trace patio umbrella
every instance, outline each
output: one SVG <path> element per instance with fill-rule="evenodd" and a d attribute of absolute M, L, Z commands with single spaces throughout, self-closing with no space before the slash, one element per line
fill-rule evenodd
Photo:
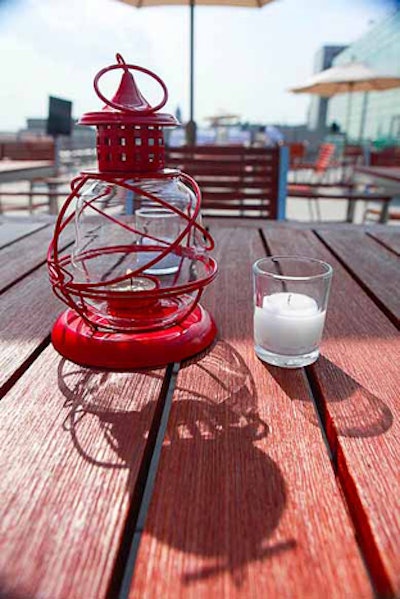
<path fill-rule="evenodd" d="M 400 86 L 400 77 L 381 74 L 373 70 L 365 64 L 356 62 L 351 62 L 347 64 L 335 66 L 320 72 L 312 76 L 302 85 L 291 89 L 292 93 L 308 93 L 317 95 L 328 98 L 341 93 L 347 93 L 348 97 L 346 121 L 346 134 L 348 131 L 351 112 L 352 93 L 357 92 L 383 91 L 395 88 Z M 361 137 L 363 130 L 363 122 L 360 132 Z"/>
<path fill-rule="evenodd" d="M 195 128 L 194 121 L 194 9 L 196 4 L 201 5 L 213 5 L 238 7 L 261 8 L 274 0 L 118 0 L 121 2 L 132 5 L 138 8 L 150 6 L 175 5 L 190 5 L 190 122 L 193 129 Z"/>

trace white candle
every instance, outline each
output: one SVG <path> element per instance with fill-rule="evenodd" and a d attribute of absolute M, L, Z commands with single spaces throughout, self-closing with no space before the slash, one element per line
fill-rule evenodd
<path fill-rule="evenodd" d="M 282 292 L 272 294 L 264 297 L 262 307 L 256 306 L 254 316 L 254 336 L 256 345 L 266 350 L 277 354 L 295 356 L 309 353 L 317 349 L 321 341 L 326 312 L 319 310 L 316 301 L 312 298 L 304 294 L 296 293 Z"/>

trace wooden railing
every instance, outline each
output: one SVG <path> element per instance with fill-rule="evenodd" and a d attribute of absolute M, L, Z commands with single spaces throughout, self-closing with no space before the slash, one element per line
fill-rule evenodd
<path fill-rule="evenodd" d="M 200 146 L 166 147 L 166 166 L 179 169 L 191 175 L 199 185 L 202 193 L 202 213 L 209 216 L 261 217 L 275 219 L 284 217 L 284 201 L 286 185 L 286 168 L 280 154 L 287 155 L 287 149 L 275 148 L 249 148 L 242 146 Z"/>
<path fill-rule="evenodd" d="M 0 142 L 0 159 L 40 161 L 49 160 L 54 161 L 55 157 L 55 151 L 54 140 L 46 138 L 44 139 L 26 140 L 6 141 Z"/>

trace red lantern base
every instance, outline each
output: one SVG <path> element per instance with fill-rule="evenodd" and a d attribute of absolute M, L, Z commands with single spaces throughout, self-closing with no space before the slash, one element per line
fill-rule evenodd
<path fill-rule="evenodd" d="M 74 311 L 69 309 L 62 313 L 55 323 L 52 332 L 52 343 L 56 350 L 64 357 L 80 365 L 98 368 L 117 370 L 127 370 L 161 366 L 168 363 L 181 361 L 202 351 L 212 343 L 216 334 L 216 326 L 210 314 L 198 304 L 191 314 L 179 324 L 168 328 L 154 331 L 130 334 L 93 331 Z"/>

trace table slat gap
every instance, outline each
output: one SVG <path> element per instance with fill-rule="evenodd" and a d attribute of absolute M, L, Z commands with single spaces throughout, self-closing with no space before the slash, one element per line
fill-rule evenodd
<path fill-rule="evenodd" d="M 387 235 L 379 231 L 366 230 L 367 236 L 373 239 L 377 243 L 381 245 L 396 255 L 396 256 L 400 256 L 400 229 L 397 233 L 397 245 L 394 240 L 394 239 Z"/>
<path fill-rule="evenodd" d="M 123 599 L 129 597 L 130 588 L 134 573 L 138 551 L 153 492 L 164 440 L 177 379 L 180 363 L 168 364 L 150 430 L 136 486 L 138 497 L 133 496 L 128 519 L 130 523 L 128 532 L 130 539 L 125 535 L 117 560 L 117 569 L 120 561 L 120 568 L 119 577 L 115 569 L 107 595 L 110 599 L 116 597 Z"/>
<path fill-rule="evenodd" d="M 316 235 L 323 245 L 331 252 L 334 257 L 348 273 L 357 283 L 366 294 L 378 307 L 383 313 L 397 329 L 400 329 L 400 321 L 399 319 L 374 292 L 355 271 L 341 256 L 332 246 L 327 239 L 320 235 L 319 231 L 315 231 Z"/>
<path fill-rule="evenodd" d="M 385 356 L 385 344 L 392 343 L 392 349 L 396 349 L 396 332 L 393 325 L 359 280 L 328 244 L 331 235 L 326 233 L 326 243 L 318 231 L 314 243 L 311 234 L 306 232 L 294 239 L 289 232 L 266 231 L 276 254 L 284 247 L 289 248 L 294 253 L 303 253 L 307 250 L 310 256 L 330 261 L 335 272 L 331 297 L 330 318 L 327 323 L 327 336 L 320 360 L 310 368 L 317 380 L 326 414 L 326 427 L 329 443 L 337 454 L 337 478 L 351 518 L 369 575 L 379 596 L 395 596 L 398 591 L 398 547 L 397 538 L 398 522 L 395 511 L 398 497 L 396 432 L 388 430 L 396 427 L 395 410 L 397 406 L 395 362 L 392 366 Z M 378 395 L 374 395 L 379 370 L 384 375 Z M 341 316 L 337 306 L 345 299 L 346 309 Z M 385 473 L 393 473 L 392 484 L 387 487 Z M 363 422 L 368 416 L 378 418 L 375 431 L 375 423 Z M 389 254 L 382 246 L 376 245 L 382 255 Z M 362 400 L 368 404 L 370 412 L 363 411 Z M 351 240 L 355 244 L 363 242 L 355 235 Z M 360 310 L 361 327 L 358 316 L 354 310 L 355 306 Z M 359 356 L 358 360 L 351 355 L 355 350 Z M 343 342 L 343 338 L 349 337 L 349 344 Z M 397 360 L 395 350 L 391 361 Z M 375 354 L 371 353 L 370 345 L 375 348 Z M 353 405 L 352 396 L 359 401 Z M 354 339 L 358 339 L 358 347 L 354 345 Z M 332 245 L 335 236 L 332 230 Z M 354 367 L 362 365 L 359 371 Z"/>
<path fill-rule="evenodd" d="M 363 506 L 358 493 L 356 482 L 348 469 L 346 460 L 340 444 L 337 445 L 337 481 L 340 486 L 342 493 L 350 518 L 354 525 L 355 533 L 355 539 L 358 545 L 367 571 L 370 577 L 371 584 L 375 591 L 376 597 L 397 597 L 396 592 L 392 584 L 375 539 L 371 526 L 371 522 Z"/>
<path fill-rule="evenodd" d="M 11 375 L 10 377 L 3 382 L 0 386 L 0 401 L 14 385 L 25 373 L 35 361 L 38 357 L 46 348 L 50 344 L 51 338 L 50 334 L 43 339 L 43 340 L 15 371 Z"/>
<path fill-rule="evenodd" d="M 327 419 L 329 415 L 325 407 L 321 388 L 315 375 L 312 365 L 302 369 L 304 372 L 304 379 L 309 391 L 309 395 L 313 405 L 320 429 L 322 438 L 335 474 L 336 476 L 337 468 L 337 448 L 330 443 L 328 432 Z"/>
<path fill-rule="evenodd" d="M 0 295 L 45 265 L 47 261 L 47 248 L 51 240 L 52 232 L 47 226 L 37 231 L 35 238 L 26 239 L 26 238 L 16 240 L 18 244 L 7 249 L 3 247 L 3 260 L 0 266 L 0 275 L 3 285 L 0 284 Z M 74 243 L 71 237 L 70 239 L 64 239 L 60 246 L 60 251 L 63 251 Z M 20 242 L 27 247 L 19 246 Z M 50 281 L 48 280 L 49 289 L 51 286 Z"/>
<path fill-rule="evenodd" d="M 47 228 L 50 224 L 46 223 L 43 225 L 38 227 L 21 234 L 21 235 L 16 234 L 17 236 L 8 240 L 7 242 L 3 243 L 2 244 L 0 240 L 0 249 L 2 250 L 12 245 L 17 242 L 27 238 L 34 234 Z M 3 226 L 10 226 L 11 222 L 1 222 L 0 224 Z"/>
<path fill-rule="evenodd" d="M 2 478 L 2 518 L 2 535 L 1 568 L 6 574 L 5 583 L 12 584 L 16 594 L 23 589 L 27 595 L 63 598 L 79 596 L 105 598 L 113 575 L 131 506 L 135 500 L 139 477 L 151 437 L 151 431 L 157 429 L 152 420 L 162 392 L 165 370 L 134 371 L 127 373 L 86 369 L 63 359 L 49 346 L 35 361 L 33 365 L 0 402 L 3 441 L 2 464 L 10 480 L 15 480 L 17 491 Z M 5 532 L 12 508 L 19 514 L 13 543 L 6 542 Z M 9 459 L 14 441 L 25 458 L 24 465 Z M 69 472 L 64 471 L 68 454 L 71 465 Z M 21 569 L 18 581 L 15 573 L 17 567 Z M 34 560 L 40 561 L 40 567 L 35 568 Z M 26 459 L 32 462 L 28 470 Z M 23 466 L 27 472 L 20 474 Z"/>
<path fill-rule="evenodd" d="M 372 587 L 376 591 L 375 580 L 379 580 L 379 588 L 390 588 L 389 582 L 367 518 L 357 494 L 353 479 L 348 472 L 339 443 L 335 426 L 326 407 L 322 390 L 312 365 L 305 368 L 307 381 L 310 387 L 310 392 L 321 428 L 321 433 L 325 442 L 335 475 L 335 479 L 339 488 L 346 510 L 353 525 L 357 545 Z M 346 470 L 348 477 L 343 480 L 343 466 Z M 339 458 L 341 462 L 341 470 L 339 473 L 338 462 Z"/>
<path fill-rule="evenodd" d="M 268 243 L 265 235 L 262 229 L 260 229 L 262 228 L 258 229 L 259 236 L 263 247 L 265 251 L 265 255 L 267 256 L 271 256 L 272 254 L 271 250 Z"/>
<path fill-rule="evenodd" d="M 345 506 L 323 443 L 302 371 L 282 372 L 259 361 L 254 354 L 252 324 L 251 264 L 266 253 L 258 227 L 248 230 L 232 225 L 226 230 L 210 226 L 216 245 L 215 254 L 220 270 L 219 276 L 206 292 L 204 304 L 214 316 L 218 327 L 218 341 L 207 353 L 194 358 L 180 370 L 167 435 L 169 443 L 164 446 L 152 501 L 140 547 L 129 597 L 134 599 L 146 596 L 174 597 L 187 595 L 204 599 L 211 596 L 256 596 L 261 587 L 267 596 L 305 595 L 317 598 L 326 593 L 339 599 L 345 588 L 356 596 L 372 597 L 372 590 Z M 300 417 L 296 404 L 308 414 L 312 411 L 312 423 Z M 235 265 L 235 284 L 228 287 L 227 282 L 232 280 L 232 264 Z M 335 554 L 334 566 L 328 558 Z M 318 563 L 316 570 L 309 563 Z"/>

